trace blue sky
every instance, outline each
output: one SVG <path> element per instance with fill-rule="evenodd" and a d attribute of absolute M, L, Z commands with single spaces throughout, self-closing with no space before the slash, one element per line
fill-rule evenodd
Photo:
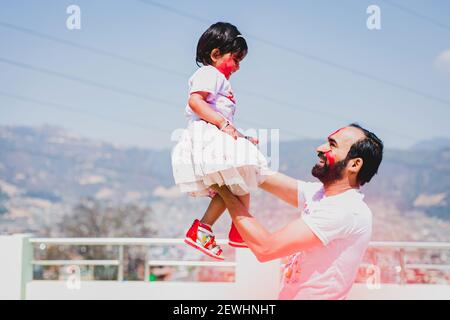
<path fill-rule="evenodd" d="M 57 125 L 79 133 L 84 136 L 120 144 L 156 148 L 171 147 L 170 132 L 187 124 L 183 112 L 187 96 L 187 80 L 195 70 L 195 48 L 199 37 L 211 22 L 227 21 L 236 25 L 247 39 L 250 50 L 238 73 L 231 78 L 238 104 L 236 119 L 240 127 L 280 128 L 282 139 L 307 138 L 323 138 L 336 128 L 355 121 L 375 131 L 389 147 L 405 148 L 418 141 L 438 137 L 450 137 L 450 59 L 440 59 L 439 68 L 435 60 L 450 49 L 450 2 L 437 0 L 379 1 L 350 0 L 334 1 L 180 1 L 158 1 L 174 10 L 136 0 L 11 1 L 3 1 L 0 17 L 0 125 Z M 75 3 L 81 7 L 81 30 L 67 30 L 66 25 L 66 7 Z M 372 3 L 381 8 L 381 30 L 371 31 L 366 28 L 367 8 Z"/>

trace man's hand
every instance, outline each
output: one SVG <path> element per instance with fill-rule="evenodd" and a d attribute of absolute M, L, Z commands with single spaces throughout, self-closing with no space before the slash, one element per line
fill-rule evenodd
<path fill-rule="evenodd" d="M 211 185 L 210 188 L 219 193 L 220 187 L 219 188 L 218 184 L 213 184 L 215 185 Z M 222 186 L 222 188 L 227 186 L 224 186 L 226 185 Z"/>
<path fill-rule="evenodd" d="M 240 200 L 234 195 L 231 192 L 226 185 L 219 187 L 217 184 L 210 187 L 217 192 L 223 199 L 227 207 L 233 221 L 240 234 L 257 259 L 261 262 L 269 261 L 289 255 L 299 251 L 305 250 L 317 245 L 321 245 L 321 241 L 312 231 L 301 218 L 294 220 L 278 231 L 271 233 L 248 212 L 248 210 Z"/>

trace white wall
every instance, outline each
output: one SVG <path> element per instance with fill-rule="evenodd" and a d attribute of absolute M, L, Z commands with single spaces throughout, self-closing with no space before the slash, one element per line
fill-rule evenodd
<path fill-rule="evenodd" d="M 25 297 L 25 289 L 26 283 L 32 279 L 32 265 L 31 267 L 32 253 L 31 246 L 28 241 L 31 235 L 19 234 L 8 236 L 0 236 L 0 300 L 20 299 Z"/>
<path fill-rule="evenodd" d="M 103 299 L 172 300 L 178 299 L 209 300 L 221 299 L 225 300 L 256 299 L 266 299 L 271 300 L 277 298 L 278 289 L 270 288 L 263 290 L 259 287 L 243 289 L 231 283 L 187 283 L 167 282 L 159 283 L 100 281 L 93 281 L 83 282 L 80 290 L 69 290 L 63 281 L 32 281 L 27 286 L 27 299 Z M 442 300 L 450 300 L 450 286 L 442 285 L 383 285 L 377 290 L 371 290 L 362 284 L 355 284 L 352 289 L 348 298 L 350 300 L 425 300 L 429 299 Z"/>

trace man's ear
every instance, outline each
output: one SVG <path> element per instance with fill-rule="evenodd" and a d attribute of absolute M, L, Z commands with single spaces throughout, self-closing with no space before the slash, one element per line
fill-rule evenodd
<path fill-rule="evenodd" d="M 350 162 L 349 171 L 354 173 L 358 173 L 362 167 L 363 163 L 363 159 L 361 158 L 353 158 L 355 159 L 351 159 Z"/>
<path fill-rule="evenodd" d="M 211 61 L 215 62 L 220 58 L 221 54 L 219 49 L 217 48 L 216 48 L 212 50 L 210 54 Z"/>

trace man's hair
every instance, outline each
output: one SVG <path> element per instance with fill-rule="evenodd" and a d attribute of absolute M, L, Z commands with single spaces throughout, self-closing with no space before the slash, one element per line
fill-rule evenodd
<path fill-rule="evenodd" d="M 358 128 L 364 133 L 365 137 L 355 142 L 351 147 L 347 155 L 346 160 L 357 158 L 363 158 L 363 164 L 357 176 L 357 180 L 360 186 L 361 186 L 370 181 L 373 176 L 377 173 L 379 166 L 382 160 L 383 152 L 383 142 L 373 133 L 363 128 L 356 123 L 353 123 L 348 126 L 351 127 Z"/>

